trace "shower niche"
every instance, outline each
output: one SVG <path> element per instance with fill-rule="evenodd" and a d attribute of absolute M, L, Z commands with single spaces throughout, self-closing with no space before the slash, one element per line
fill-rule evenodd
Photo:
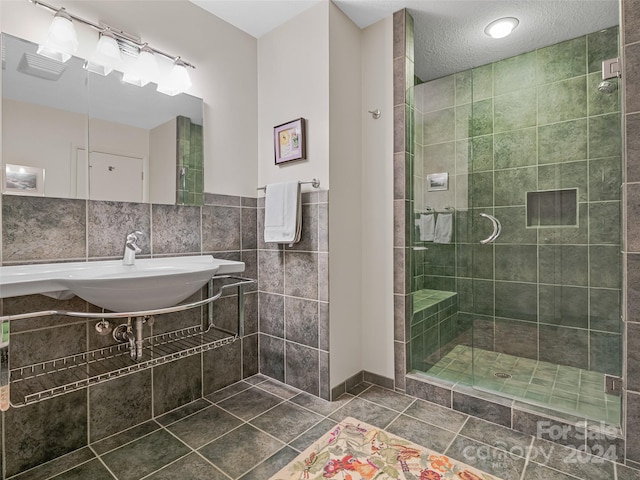
<path fill-rule="evenodd" d="M 527 192 L 526 197 L 526 219 L 528 227 L 558 227 L 562 226 L 571 227 L 578 227 L 578 214 L 577 189 L 565 189 L 563 190 L 555 190 L 536 192 Z"/>

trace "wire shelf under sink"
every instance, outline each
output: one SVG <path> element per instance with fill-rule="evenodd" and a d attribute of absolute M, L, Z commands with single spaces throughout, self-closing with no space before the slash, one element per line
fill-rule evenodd
<path fill-rule="evenodd" d="M 239 338 L 237 334 L 211 327 L 205 330 L 200 325 L 144 338 L 143 344 L 143 359 L 137 363 L 131 359 L 128 344 L 119 344 L 10 370 L 11 394 L 11 405 L 15 407 L 23 406 L 104 382 L 152 367 L 227 345 L 234 342 Z"/>

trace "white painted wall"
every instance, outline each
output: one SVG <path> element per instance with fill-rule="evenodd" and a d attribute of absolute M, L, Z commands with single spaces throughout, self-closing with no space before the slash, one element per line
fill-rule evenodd
<path fill-rule="evenodd" d="M 89 123 L 91 150 L 120 155 L 142 157 L 149 157 L 149 130 L 92 118 Z"/>
<path fill-rule="evenodd" d="M 177 120 L 173 119 L 150 130 L 150 155 L 154 164 L 162 171 L 169 169 L 173 170 L 173 175 L 168 175 L 164 174 L 160 175 L 156 174 L 154 170 L 150 171 L 149 180 L 149 199 L 151 203 L 168 204 L 175 204 L 176 200 L 176 164 L 177 138 Z"/>
<path fill-rule="evenodd" d="M 330 164 L 329 264 L 330 278 L 330 383 L 332 388 L 363 370 L 362 333 L 364 327 L 362 311 L 362 286 L 360 280 L 362 265 L 362 243 L 363 239 L 361 217 L 363 211 L 362 198 L 362 145 L 361 141 L 362 107 L 361 90 L 362 80 L 360 63 L 361 53 L 361 30 L 332 3 L 329 12 L 329 46 L 330 58 L 329 73 L 330 85 L 329 96 L 330 118 L 329 152 Z"/>
<path fill-rule="evenodd" d="M 362 224 L 362 267 L 363 369 L 390 378 L 394 378 L 393 323 L 393 145 L 393 17 L 388 17 L 362 31 Z M 382 116 L 376 120 L 366 111 L 378 108 Z"/>
<path fill-rule="evenodd" d="M 86 170 L 86 150 L 87 128 L 86 115 L 8 99 L 4 99 L 2 113 L 4 122 L 2 154 L 5 163 L 45 168 L 45 197 L 86 198 L 86 179 L 77 178 L 77 172 Z M 148 130 L 92 118 L 89 123 L 91 135 L 91 151 L 144 159 L 144 172 L 149 178 L 150 139 Z M 174 132 L 167 132 L 174 141 L 173 149 L 165 152 L 157 148 L 158 155 L 173 156 L 173 165 L 164 165 L 151 161 L 151 171 L 157 176 L 165 177 L 175 190 L 175 120 Z M 127 198 L 113 189 L 109 198 L 113 200 Z M 142 194 L 144 200 L 148 200 L 147 182 L 144 182 Z M 157 140 L 166 143 L 162 137 Z M 175 193 L 174 200 L 167 203 L 175 203 Z"/>
<path fill-rule="evenodd" d="M 254 197 L 257 185 L 318 177 L 325 189 L 331 184 L 330 239 L 331 349 L 331 387 L 363 369 L 393 379 L 392 212 L 392 22 L 390 17 L 360 32 L 330 1 L 321 3 L 257 40 L 203 11 L 186 0 L 127 2 L 66 0 L 66 8 L 93 21 L 102 20 L 139 35 L 155 47 L 181 55 L 198 66 L 192 74 L 194 84 L 189 93 L 202 97 L 205 103 L 205 191 Z M 52 18 L 46 11 L 27 2 L 0 0 L 0 25 L 3 31 L 38 43 Z M 276 166 L 273 157 L 273 127 L 301 116 L 307 119 L 308 159 Z M 381 120 L 373 120 L 366 111 L 378 107 L 382 112 Z"/>
<path fill-rule="evenodd" d="M 93 153 L 103 153 L 124 157 L 120 161 L 127 165 L 126 158 L 142 159 L 142 165 L 144 178 L 140 179 L 142 183 L 142 201 L 149 201 L 149 191 L 148 182 L 150 174 L 150 168 L 170 177 L 175 176 L 175 159 L 173 168 L 166 168 L 162 171 L 161 166 L 150 160 L 150 130 L 92 118 L 89 123 L 91 159 L 91 165 L 96 157 Z M 137 161 L 134 161 L 133 171 L 127 173 L 120 171 L 109 183 L 113 184 L 104 193 L 104 198 L 111 200 L 123 200 L 131 197 L 134 188 L 127 187 L 127 183 L 132 186 L 140 184 L 132 177 L 137 175 Z M 95 178 L 99 171 L 95 167 L 90 170 L 90 178 Z M 92 188 L 90 198 L 101 198 L 95 196 Z M 93 185 L 101 180 L 97 179 L 89 184 Z M 109 175 L 97 178 L 111 178 Z"/>
<path fill-rule="evenodd" d="M 75 153 L 77 148 L 86 148 L 86 116 L 7 99 L 3 103 L 2 113 L 4 129 L 2 133 L 3 138 L 2 147 L 4 163 L 45 168 L 45 196 L 64 197 L 75 196 Z"/>
<path fill-rule="evenodd" d="M 258 159 L 258 184 L 319 178 L 323 187 L 330 187 L 330 383 L 331 388 L 363 369 L 393 379 L 393 266 L 392 262 L 393 228 L 393 178 L 392 21 L 391 17 L 361 32 L 333 3 L 321 3 L 258 40 L 258 92 L 259 104 Z M 273 156 L 273 127 L 301 116 L 308 119 L 308 160 L 275 166 Z M 380 120 L 373 120 L 366 110 L 380 108 L 384 113 Z"/>
<path fill-rule="evenodd" d="M 185 0 L 110 1 L 106 0 L 66 0 L 59 3 L 72 13 L 95 23 L 103 22 L 138 36 L 156 48 L 182 57 L 197 66 L 191 73 L 193 87 L 187 92 L 203 99 L 205 106 L 204 121 L 205 191 L 226 194 L 253 196 L 257 185 L 257 166 L 256 162 L 258 113 L 257 78 L 257 43 L 256 39 Z M 44 41 L 52 16 L 47 10 L 25 1 L 0 0 L 0 27 L 2 31 L 37 43 Z M 92 47 L 89 43 L 97 41 L 96 32 L 87 26 L 76 25 L 81 45 L 77 54 L 85 58 L 91 54 Z"/>
<path fill-rule="evenodd" d="M 329 188 L 329 21 L 328 12 L 330 2 L 322 2 L 258 39 L 258 185 L 299 180 L 319 179 L 323 188 Z M 307 159 L 275 165 L 274 160 L 273 127 L 301 117 L 306 118 L 307 140 Z M 308 191 L 310 186 L 303 186 Z"/>

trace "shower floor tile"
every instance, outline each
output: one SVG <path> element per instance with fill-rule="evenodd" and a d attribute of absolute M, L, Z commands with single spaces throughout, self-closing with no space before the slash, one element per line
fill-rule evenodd
<path fill-rule="evenodd" d="M 604 375 L 597 372 L 587 371 L 572 367 L 548 363 L 480 349 L 462 345 L 458 345 L 426 372 L 431 376 L 448 381 L 487 390 L 539 406 L 553 409 L 565 413 L 584 417 L 590 420 L 603 422 L 613 425 L 620 425 L 620 398 L 603 392 Z M 497 374 L 505 374 L 509 378 L 502 378 Z"/>

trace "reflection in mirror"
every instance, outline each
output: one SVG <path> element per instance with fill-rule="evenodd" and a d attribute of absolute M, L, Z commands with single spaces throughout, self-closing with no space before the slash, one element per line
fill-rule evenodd
<path fill-rule="evenodd" d="M 82 67 L 82 60 L 73 56 L 67 63 L 56 62 L 36 54 L 37 45 L 3 34 L 2 89 L 2 132 L 3 192 L 70 198 L 86 198 L 86 191 L 78 194 L 76 185 L 77 165 L 73 152 L 87 150 L 87 129 L 88 95 L 86 85 L 87 73 Z M 39 173 L 43 180 L 43 184 L 27 180 L 21 184 L 14 179 L 29 172 Z"/>
<path fill-rule="evenodd" d="M 37 45 L 7 34 L 2 34 L 3 49 L 2 78 L 2 190 L 4 194 L 42 195 L 50 197 L 174 204 L 201 204 L 203 193 L 203 164 L 202 135 L 203 101 L 186 93 L 171 97 L 157 92 L 155 83 L 140 87 L 121 82 L 121 73 L 114 72 L 107 76 L 90 73 L 83 68 L 84 60 L 74 57 L 64 64 L 36 54 Z"/>

